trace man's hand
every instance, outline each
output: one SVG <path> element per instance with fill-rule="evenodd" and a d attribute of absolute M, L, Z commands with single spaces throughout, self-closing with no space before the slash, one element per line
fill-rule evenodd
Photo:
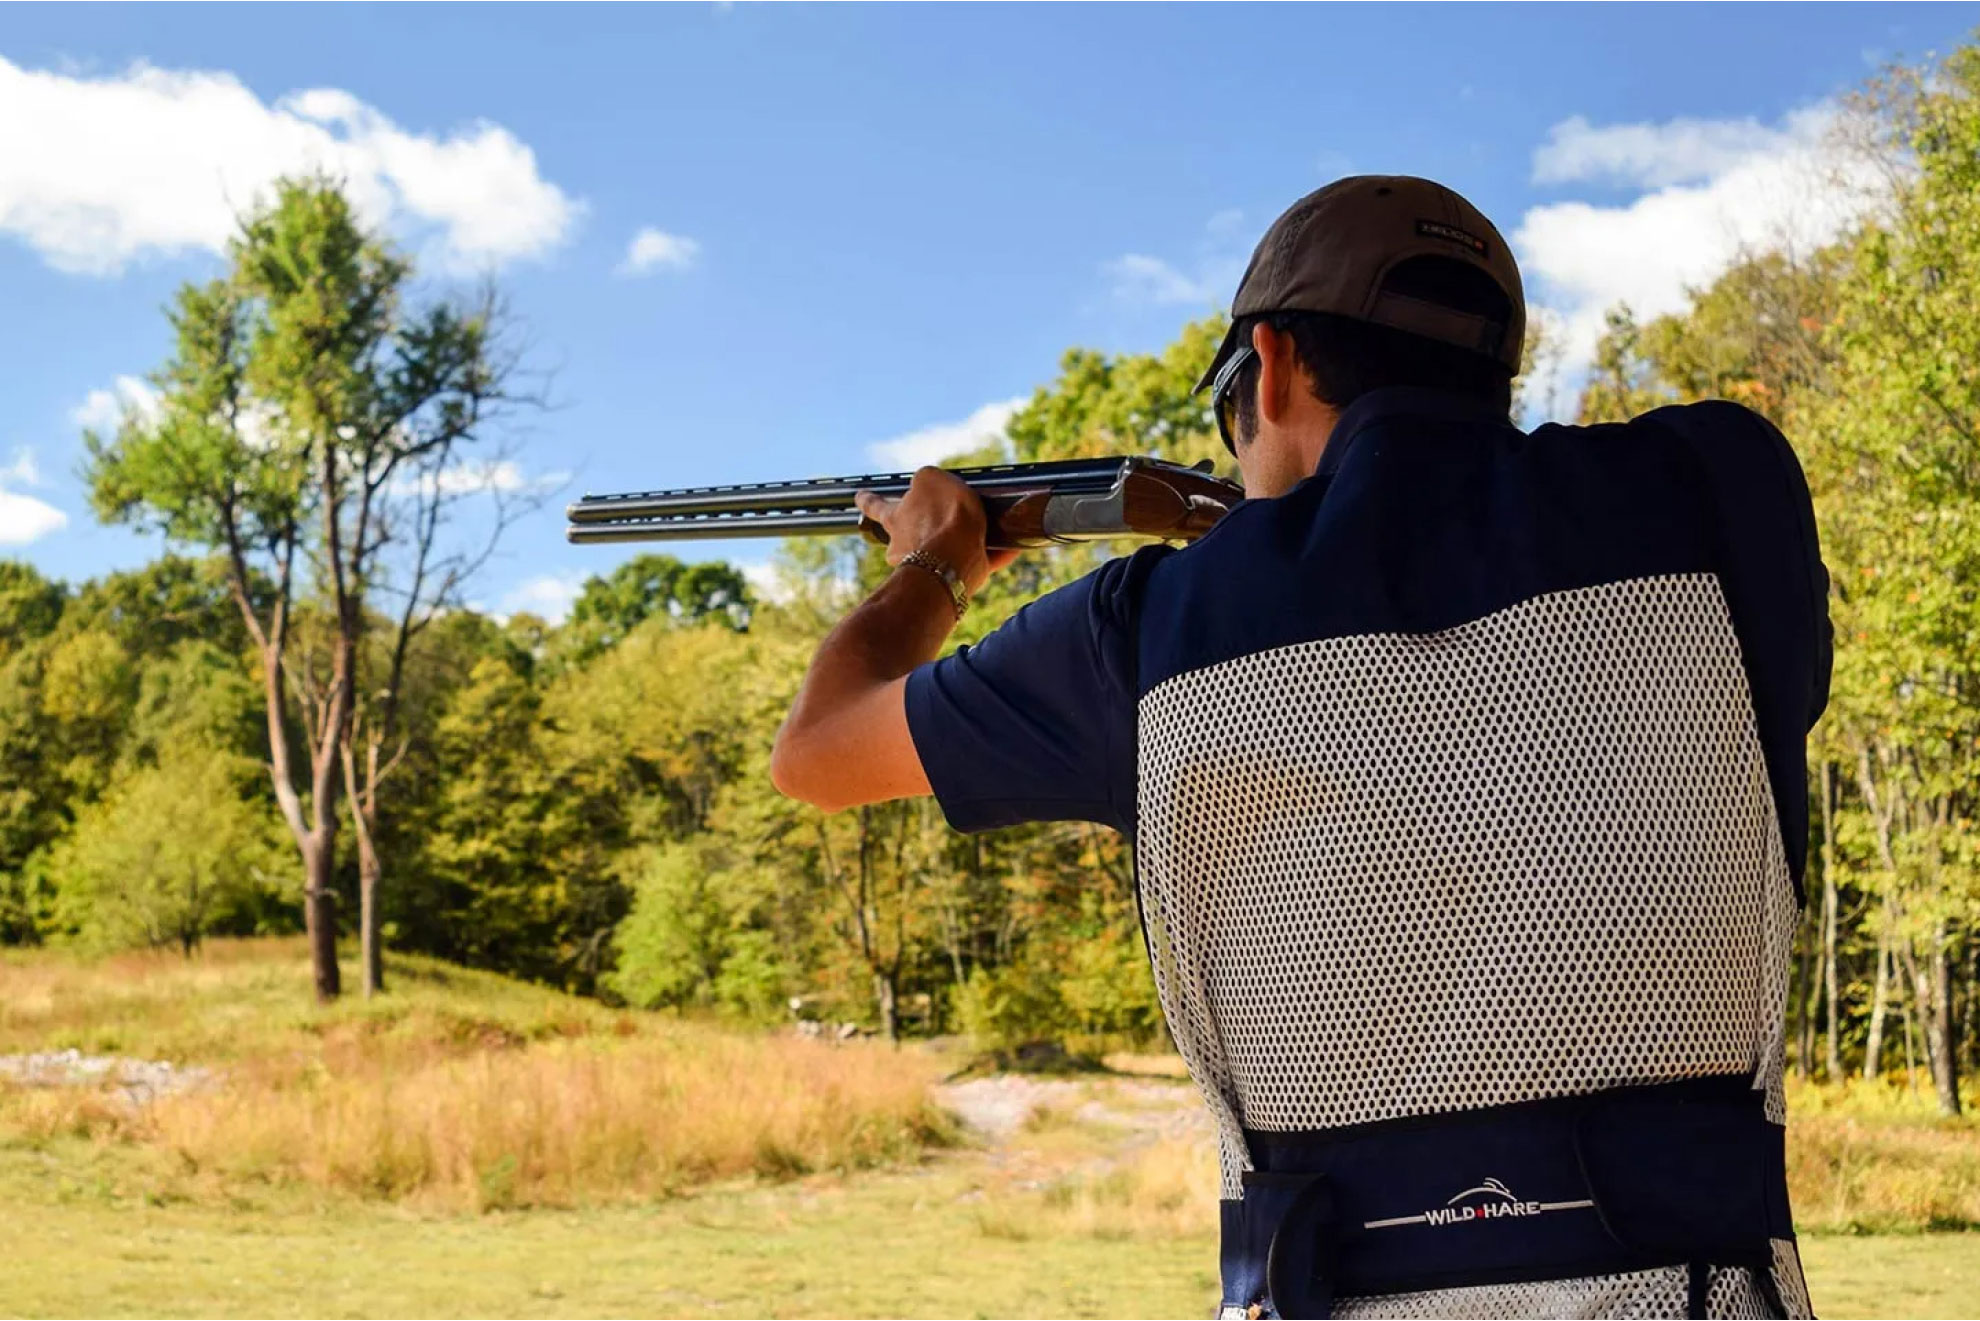
<path fill-rule="evenodd" d="M 949 587 L 936 575 L 918 568 L 892 576 L 831 632 L 821 644 L 772 752 L 771 776 L 780 792 L 829 810 L 931 792 L 905 716 L 906 674 L 938 655 L 957 619 Z M 982 587 L 990 572 L 1009 563 L 1018 552 L 985 550 L 986 516 L 979 496 L 959 478 L 938 468 L 923 467 L 898 501 L 862 491 L 857 508 L 888 531 L 888 562 L 898 565 L 904 556 L 919 549 L 955 570 L 971 595 Z"/>
<path fill-rule="evenodd" d="M 862 490 L 856 497 L 857 509 L 888 532 L 887 561 L 896 566 L 908 552 L 920 549 L 956 570 L 972 596 L 981 589 L 990 573 L 1011 563 L 1019 552 L 1014 550 L 987 551 L 985 545 L 987 521 L 979 495 L 954 474 L 934 466 L 924 466 L 915 473 L 907 493 L 895 500 Z"/>

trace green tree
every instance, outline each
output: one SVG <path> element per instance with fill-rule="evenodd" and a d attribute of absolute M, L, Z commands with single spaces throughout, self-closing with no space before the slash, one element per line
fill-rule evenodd
<path fill-rule="evenodd" d="M 225 558 L 191 559 L 169 553 L 137 569 L 113 572 L 78 586 L 63 616 L 64 631 L 97 630 L 112 636 L 135 659 L 165 655 L 186 641 L 199 640 L 232 653 L 245 653 L 250 642 L 230 593 Z"/>
<path fill-rule="evenodd" d="M 666 845 L 632 854 L 632 907 L 614 933 L 615 967 L 605 981 L 606 989 L 637 1007 L 715 1007 L 760 1019 L 775 1013 L 792 973 L 764 906 L 768 896 L 760 873 L 724 863 L 725 843 L 705 838 L 687 843 Z"/>
<path fill-rule="evenodd" d="M 1641 413 L 1675 401 L 1672 391 L 1657 378 L 1656 364 L 1648 359 L 1642 327 L 1628 305 L 1619 305 L 1605 313 L 1605 330 L 1597 345 L 1594 361 L 1580 397 L 1576 421 L 1582 425 L 1625 421 Z"/>
<path fill-rule="evenodd" d="M 410 642 L 472 562 L 443 561 L 436 549 L 442 507 L 459 492 L 460 454 L 480 438 L 504 395 L 510 367 L 492 343 L 493 295 L 467 307 L 441 302 L 416 310 L 405 305 L 411 265 L 360 226 L 340 189 L 323 179 L 285 180 L 240 222 L 223 277 L 179 289 L 171 313 L 174 354 L 153 378 L 162 393 L 157 420 L 128 415 L 113 436 L 87 436 L 92 502 L 103 517 L 161 531 L 174 543 L 209 548 L 224 557 L 226 585 L 259 656 L 272 788 L 302 862 L 306 919 L 319 999 L 338 995 L 334 874 L 342 792 L 354 798 L 366 990 L 379 985 L 377 787 L 396 748 L 397 680 Z M 366 636 L 382 617 L 397 631 L 381 673 L 364 674 Z M 296 625 L 307 597 L 323 624 L 317 653 L 298 659 Z"/>
<path fill-rule="evenodd" d="M 568 854 L 567 835 L 582 837 L 587 827 L 585 804 L 568 796 L 554 795 L 539 743 L 540 695 L 514 657 L 484 656 L 450 695 L 433 731 L 433 767 L 438 791 L 421 827 L 425 878 L 408 895 L 414 900 L 405 922 L 415 945 L 464 962 L 569 985 L 568 969 L 581 958 L 575 947 L 591 934 L 587 920 L 602 922 L 607 934 L 623 910 L 616 879 L 602 874 L 606 859 L 594 856 L 589 869 L 571 871 L 558 865 Z M 583 897 L 602 884 L 612 893 L 599 908 L 589 908 Z"/>
<path fill-rule="evenodd" d="M 753 602 L 743 575 L 726 562 L 711 561 L 686 564 L 667 554 L 647 553 L 633 557 L 605 576 L 587 578 L 561 633 L 573 661 L 582 664 L 625 639 L 646 619 L 659 617 L 688 625 L 714 619 L 738 630 L 748 627 Z"/>
<path fill-rule="evenodd" d="M 98 949 L 177 945 L 188 957 L 211 930 L 249 925 L 262 895 L 271 885 L 273 861 L 279 856 L 262 810 L 241 796 L 255 770 L 251 763 L 213 749 L 182 750 L 169 766 L 138 768 L 121 778 L 79 817 L 76 828 L 53 849 L 47 868 L 57 887 L 59 915 L 81 944 Z"/>
<path fill-rule="evenodd" d="M 1879 155 L 1897 181 L 1884 216 L 1849 244 L 1832 338 L 1834 382 L 1808 416 L 1827 446 L 1814 468 L 1824 534 L 1835 563 L 1833 611 L 1841 641 L 1831 721 L 1856 782 L 1873 861 L 1866 877 L 1892 927 L 1891 949 L 1920 1014 L 1927 1060 L 1942 1110 L 1959 1111 L 1958 976 L 1980 898 L 1980 664 L 1980 319 L 1980 49 L 1969 45 L 1932 70 L 1899 71 L 1858 105 L 1856 147 Z"/>
<path fill-rule="evenodd" d="M 31 565 L 18 560 L 0 560 L 0 651 L 10 651 L 54 631 L 61 618 L 67 602 L 68 593 L 62 584 L 48 578 Z"/>

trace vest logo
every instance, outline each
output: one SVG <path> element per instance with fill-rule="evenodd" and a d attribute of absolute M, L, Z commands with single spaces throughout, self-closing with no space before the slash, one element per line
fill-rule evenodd
<path fill-rule="evenodd" d="M 1541 1214 L 1541 1203 L 1518 1199 L 1498 1178 L 1487 1178 L 1480 1186 L 1465 1190 L 1449 1200 L 1444 1208 L 1425 1212 L 1425 1218 L 1430 1225 L 1441 1225 L 1466 1221 Z M 1475 1197 L 1483 1198 L 1475 1204 L 1465 1204 L 1466 1200 Z"/>
<path fill-rule="evenodd" d="M 1377 1229 L 1419 1224 L 1435 1227 L 1533 1216 L 1565 1210 L 1591 1208 L 1595 1204 L 1589 1199 L 1550 1202 L 1525 1200 L 1519 1197 L 1500 1179 L 1488 1176 L 1481 1184 L 1464 1190 L 1449 1199 L 1443 1207 L 1426 1210 L 1420 1214 L 1365 1221 L 1364 1228 Z"/>

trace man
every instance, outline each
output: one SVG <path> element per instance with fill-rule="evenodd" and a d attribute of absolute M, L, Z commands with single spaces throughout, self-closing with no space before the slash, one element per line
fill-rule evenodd
<path fill-rule="evenodd" d="M 828 808 L 931 792 L 959 830 L 1068 818 L 1111 823 L 1135 840 L 1144 926 L 1169 1027 L 1218 1124 L 1223 1185 L 1223 1310 L 1231 1316 L 1808 1316 L 1785 1197 L 1781 1086 L 1786 969 L 1806 846 L 1804 735 L 1827 701 L 1826 584 L 1802 473 L 1777 430 L 1722 401 L 1660 409 L 1625 425 L 1516 429 L 1507 418 L 1525 319 L 1518 269 L 1493 225 L 1450 189 L 1412 177 L 1351 177 L 1303 198 L 1271 226 L 1237 289 L 1231 330 L 1204 380 L 1249 497 L 1195 545 L 1142 549 L 1029 606 L 977 646 L 935 661 L 963 603 L 1002 559 L 985 553 L 981 506 L 958 480 L 925 468 L 898 503 L 867 497 L 901 568 L 825 639 L 779 739 L 772 772 L 780 789 Z"/>

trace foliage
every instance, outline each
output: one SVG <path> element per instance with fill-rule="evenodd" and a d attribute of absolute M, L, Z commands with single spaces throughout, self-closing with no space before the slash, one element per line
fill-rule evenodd
<path fill-rule="evenodd" d="M 207 749 L 176 755 L 170 765 L 131 769 L 81 814 L 74 829 L 52 851 L 45 868 L 59 896 L 55 919 L 83 946 L 103 950 L 170 945 L 189 956 L 211 932 L 254 932 L 276 886 L 278 854 L 268 815 L 243 799 L 239 786 L 255 769 L 238 757 Z"/>
<path fill-rule="evenodd" d="M 606 990 L 639 1008 L 720 1007 L 749 1016 L 765 1018 L 777 1007 L 787 971 L 779 966 L 769 932 L 756 925 L 755 888 L 746 874 L 721 869 L 706 845 L 675 844 L 658 847 L 646 854 L 633 886 L 635 896 L 630 912 L 615 930 L 616 966 L 605 982 Z"/>
<path fill-rule="evenodd" d="M 627 638 L 644 620 L 657 617 L 690 625 L 712 619 L 740 630 L 748 626 L 753 601 L 742 573 L 720 560 L 685 564 L 670 555 L 647 553 L 636 555 L 605 576 L 588 579 L 575 600 L 560 640 L 576 663 L 587 661 Z"/>

